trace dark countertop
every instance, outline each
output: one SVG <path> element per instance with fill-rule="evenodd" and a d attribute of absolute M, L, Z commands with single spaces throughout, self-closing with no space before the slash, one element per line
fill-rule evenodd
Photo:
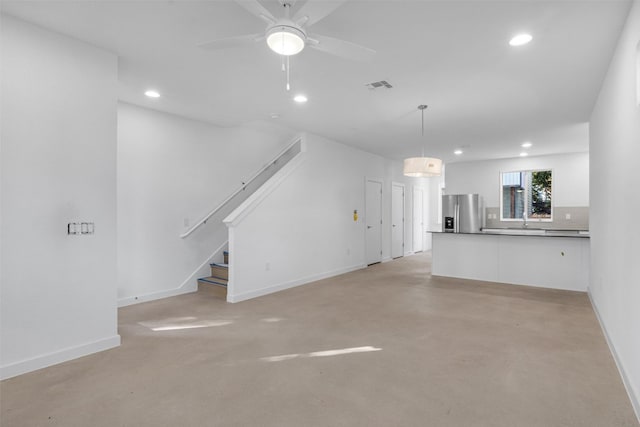
<path fill-rule="evenodd" d="M 440 231 L 431 231 L 432 233 L 443 234 L 463 234 L 486 235 L 497 235 L 533 237 L 560 237 L 583 238 L 589 238 L 590 236 L 588 230 L 555 230 L 533 229 L 507 229 L 493 228 L 491 229 L 483 229 L 482 231 L 473 233 L 452 233 Z"/>

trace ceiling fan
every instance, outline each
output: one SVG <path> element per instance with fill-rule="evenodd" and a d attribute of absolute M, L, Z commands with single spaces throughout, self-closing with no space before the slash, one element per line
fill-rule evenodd
<path fill-rule="evenodd" d="M 278 0 L 284 10 L 284 16 L 279 18 L 274 17 L 269 11 L 256 0 L 234 0 L 241 6 L 249 12 L 267 23 L 267 27 L 264 33 L 260 33 L 224 38 L 203 43 L 199 47 L 211 50 L 233 47 L 242 47 L 266 40 L 267 45 L 275 52 L 284 56 L 290 56 L 299 53 L 307 46 L 314 49 L 344 58 L 364 61 L 372 59 L 376 52 L 372 49 L 350 42 L 327 36 L 311 33 L 306 29 L 331 13 L 347 0 L 328 1 L 324 0 L 309 0 L 291 17 L 291 10 L 297 0 Z"/>

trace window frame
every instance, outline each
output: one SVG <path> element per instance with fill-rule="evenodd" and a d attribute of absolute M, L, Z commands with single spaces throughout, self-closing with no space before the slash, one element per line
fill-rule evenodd
<path fill-rule="evenodd" d="M 551 210 L 549 218 L 532 218 L 527 215 L 527 223 L 536 222 L 536 223 L 553 222 L 554 212 L 554 176 L 555 174 L 553 168 L 538 168 L 534 169 L 527 169 L 503 171 L 499 171 L 499 200 L 500 204 L 499 208 L 500 214 L 500 222 L 520 222 L 524 223 L 524 218 L 504 218 L 503 181 L 503 174 L 516 173 L 520 173 L 530 174 L 534 172 L 549 171 L 551 172 L 551 204 L 550 206 Z M 527 205 L 527 198 L 530 192 L 528 185 L 529 180 L 525 179 L 525 184 L 524 191 L 525 195 L 524 204 Z"/>

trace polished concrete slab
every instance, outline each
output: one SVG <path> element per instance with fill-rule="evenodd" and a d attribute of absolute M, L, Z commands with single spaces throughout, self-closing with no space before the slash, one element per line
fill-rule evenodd
<path fill-rule="evenodd" d="M 239 304 L 226 304 L 205 291 L 119 309 L 123 346 L 1 382 L 1 426 L 488 426 L 634 426 L 638 425 L 614 362 L 586 294 L 520 286 L 430 277 L 429 254 L 408 257 Z"/>

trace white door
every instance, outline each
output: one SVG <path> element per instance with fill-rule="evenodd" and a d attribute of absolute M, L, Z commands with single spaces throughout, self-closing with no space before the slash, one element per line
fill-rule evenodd
<path fill-rule="evenodd" d="M 392 183 L 392 188 L 392 242 L 391 253 L 393 259 L 404 255 L 404 185 L 403 184 Z"/>
<path fill-rule="evenodd" d="M 413 190 L 413 249 L 414 253 L 423 251 L 424 225 L 424 214 L 423 193 L 423 189 L 419 187 L 414 187 Z"/>
<path fill-rule="evenodd" d="M 367 265 L 381 262 L 382 252 L 382 182 L 371 180 L 366 180 L 365 208 L 366 214 L 365 213 L 366 233 L 365 237 L 366 251 L 366 261 Z"/>

